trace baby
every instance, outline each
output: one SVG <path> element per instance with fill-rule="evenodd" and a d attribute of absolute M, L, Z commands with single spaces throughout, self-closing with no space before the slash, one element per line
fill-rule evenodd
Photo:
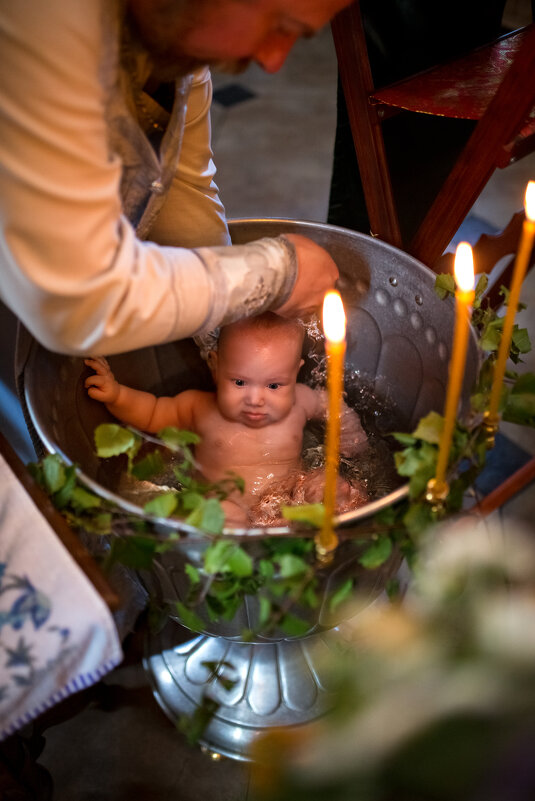
<path fill-rule="evenodd" d="M 301 323 L 267 312 L 259 316 L 238 321 L 221 329 L 217 350 L 209 352 L 208 361 L 216 387 L 215 392 L 186 390 L 173 397 L 159 397 L 117 383 L 105 358 L 86 359 L 85 363 L 96 372 L 84 382 L 91 397 L 104 403 L 112 414 L 125 423 L 155 434 L 168 425 L 197 433 L 202 438 L 194 451 L 204 478 L 217 482 L 231 471 L 245 479 L 245 491 L 243 495 L 237 491 L 223 502 L 227 526 L 281 525 L 280 503 L 321 502 L 323 493 L 323 471 L 304 472 L 301 462 L 303 431 L 307 420 L 325 418 L 327 398 L 325 390 L 316 390 L 296 380 L 303 361 L 301 357 L 305 330 Z M 367 438 L 357 414 L 344 404 L 342 412 L 341 453 L 345 456 L 354 456 L 367 445 Z M 339 513 L 367 502 L 365 491 L 340 479 L 338 487 Z M 271 509 L 273 498 L 277 498 L 277 509 Z"/>

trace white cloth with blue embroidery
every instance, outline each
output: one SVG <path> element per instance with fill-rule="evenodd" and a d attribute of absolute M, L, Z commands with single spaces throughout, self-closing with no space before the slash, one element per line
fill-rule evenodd
<path fill-rule="evenodd" d="M 104 601 L 57 537 L 0 455 L 0 740 L 4 739 L 64 698 L 96 682 L 124 658 L 112 615 Z"/>

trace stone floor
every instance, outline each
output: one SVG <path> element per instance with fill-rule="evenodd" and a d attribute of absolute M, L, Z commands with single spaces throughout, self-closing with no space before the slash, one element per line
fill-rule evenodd
<path fill-rule="evenodd" d="M 213 121 L 215 158 L 218 166 L 218 182 L 229 217 L 276 217 L 326 221 L 336 114 L 336 60 L 329 28 L 310 41 L 298 44 L 282 71 L 269 77 L 253 66 L 242 77 L 216 77 Z M 215 762 L 195 748 L 190 748 L 156 704 L 141 664 L 146 629 L 142 624 L 127 644 L 125 662 L 105 679 L 103 693 L 81 712 L 46 732 L 46 746 L 40 761 L 51 773 L 55 785 L 54 801 L 158 801 L 211 799 L 215 801 L 241 801 L 249 796 L 249 771 L 244 763 L 228 760 Z M 474 207 L 458 238 L 473 238 L 483 227 L 501 228 L 521 205 L 527 180 L 535 177 L 534 155 L 495 175 Z M 499 513 L 503 518 L 519 516 L 531 521 L 535 518 L 535 494 L 531 485 Z M 527 454 L 535 454 L 535 432 L 504 425 L 503 432 L 509 441 Z M 2 402 L 2 424 L 16 436 L 18 409 L 7 396 Z M 535 269 L 525 284 L 522 298 L 532 310 L 535 304 Z M 524 321 L 535 344 L 535 316 Z M 525 368 L 535 370 L 533 351 Z M 515 1 L 514 10 L 522 15 L 523 5 Z M 17 441 L 21 453 L 28 444 Z"/>

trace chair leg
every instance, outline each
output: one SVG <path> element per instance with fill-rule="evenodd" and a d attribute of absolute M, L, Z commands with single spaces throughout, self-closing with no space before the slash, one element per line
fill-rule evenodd
<path fill-rule="evenodd" d="M 372 76 L 367 54 L 367 49 L 359 2 L 355 2 L 334 18 L 331 25 L 338 61 L 338 65 L 360 171 L 372 234 L 397 247 L 403 247 L 397 212 L 394 200 L 380 120 L 374 107 L 369 104 L 368 97 L 374 88 Z"/>

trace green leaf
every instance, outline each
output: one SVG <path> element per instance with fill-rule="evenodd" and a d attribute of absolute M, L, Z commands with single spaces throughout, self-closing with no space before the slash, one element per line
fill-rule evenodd
<path fill-rule="evenodd" d="M 112 526 L 113 518 L 111 512 L 103 512 L 92 517 L 91 518 L 91 532 L 100 536 L 105 536 L 112 533 Z M 87 524 L 84 520 L 84 529 L 87 529 Z"/>
<path fill-rule="evenodd" d="M 168 518 L 176 510 L 178 503 L 178 498 L 176 492 L 162 494 L 147 502 L 143 508 L 146 513 L 158 517 Z"/>
<path fill-rule="evenodd" d="M 455 283 L 454 276 L 450 274 L 441 274 L 436 277 L 434 289 L 439 298 L 443 299 L 450 295 L 455 295 Z"/>
<path fill-rule="evenodd" d="M 519 328 L 515 324 L 513 331 L 512 338 L 512 342 L 515 348 L 518 352 L 523 354 L 531 352 L 531 344 L 528 332 L 526 328 Z"/>
<path fill-rule="evenodd" d="M 67 467 L 65 472 L 66 478 L 62 487 L 55 494 L 53 498 L 54 505 L 60 510 L 64 508 L 70 501 L 73 491 L 77 484 L 75 465 L 72 465 Z"/>
<path fill-rule="evenodd" d="M 388 579 L 385 586 L 385 590 L 388 598 L 392 603 L 401 599 L 401 588 L 400 583 L 398 578 Z"/>
<path fill-rule="evenodd" d="M 329 610 L 332 612 L 351 595 L 355 581 L 349 577 L 332 595 L 329 600 Z"/>
<path fill-rule="evenodd" d="M 479 470 L 474 467 L 474 469 L 466 471 L 456 478 L 451 481 L 448 499 L 447 502 L 447 509 L 449 514 L 459 511 L 462 506 L 466 491 L 474 482 Z"/>
<path fill-rule="evenodd" d="M 267 588 L 271 595 L 275 598 L 280 598 L 286 594 L 288 590 L 288 583 L 285 581 L 272 580 L 267 584 Z"/>
<path fill-rule="evenodd" d="M 375 514 L 374 519 L 380 526 L 386 526 L 390 527 L 395 525 L 398 520 L 399 512 L 399 508 L 395 506 L 388 506 Z"/>
<path fill-rule="evenodd" d="M 227 661 L 217 662 L 213 660 L 206 660 L 201 662 L 202 666 L 207 668 L 211 673 L 211 678 L 218 684 L 228 691 L 232 690 L 237 685 L 237 680 L 233 680 L 227 677 L 221 672 L 223 667 L 234 669 L 233 665 Z"/>
<path fill-rule="evenodd" d="M 301 558 L 292 554 L 283 554 L 279 559 L 280 574 L 281 578 L 291 578 L 298 575 L 301 575 L 308 571 L 308 564 Z"/>
<path fill-rule="evenodd" d="M 225 601 L 235 595 L 240 593 L 241 589 L 241 585 L 239 577 L 232 575 L 234 574 L 226 573 L 224 578 L 213 581 L 210 588 L 210 595 L 220 601 Z"/>
<path fill-rule="evenodd" d="M 244 577 L 252 575 L 253 569 L 253 563 L 251 558 L 238 544 L 225 540 L 219 540 L 211 545 L 206 551 L 204 555 L 204 567 L 207 573 L 212 575 L 223 572 L 230 572 L 239 577 Z"/>
<path fill-rule="evenodd" d="M 162 440 L 170 449 L 176 451 L 181 449 L 186 446 L 198 444 L 202 439 L 196 433 L 179 429 L 174 427 L 166 427 L 159 432 L 158 433 L 158 438 Z"/>
<path fill-rule="evenodd" d="M 30 474 L 36 483 L 42 488 L 44 488 L 44 478 L 43 473 L 42 462 L 31 462 L 27 464 L 27 469 Z"/>
<path fill-rule="evenodd" d="M 189 515 L 185 518 L 185 522 L 190 525 L 200 529 L 202 528 L 203 513 L 204 509 L 205 499 L 197 493 L 189 493 L 188 502 L 192 506 L 192 510 Z M 194 500 L 196 494 L 199 501 L 195 502 Z"/>
<path fill-rule="evenodd" d="M 298 637 L 303 636 L 310 630 L 311 626 L 309 622 L 305 621 L 290 613 L 286 613 L 278 623 L 279 628 L 286 634 L 290 636 L 294 636 Z"/>
<path fill-rule="evenodd" d="M 499 294 L 503 297 L 505 306 L 508 306 L 510 302 L 510 296 L 511 292 L 509 288 L 508 289 L 504 284 L 500 285 Z M 527 306 L 523 303 L 519 302 L 517 305 L 517 312 L 524 310 Z"/>
<path fill-rule="evenodd" d="M 433 411 L 420 420 L 416 429 L 413 433 L 413 436 L 417 439 L 433 444 L 439 444 L 441 435 L 444 425 L 444 420 L 443 416 Z"/>
<path fill-rule="evenodd" d="M 519 376 L 512 388 L 512 394 L 524 394 L 526 393 L 535 394 L 535 374 L 530 372 L 523 374 Z"/>
<path fill-rule="evenodd" d="M 413 475 L 421 466 L 421 460 L 418 448 L 408 448 L 400 452 L 394 453 L 394 458 L 397 470 L 399 475 L 408 477 Z"/>
<path fill-rule="evenodd" d="M 99 425 L 95 430 L 94 435 L 97 455 L 102 458 L 107 458 L 128 452 L 136 443 L 136 438 L 133 432 L 117 424 L 111 423 Z"/>
<path fill-rule="evenodd" d="M 503 318 L 496 318 L 496 319 L 488 323 L 480 338 L 479 345 L 482 350 L 488 352 L 493 352 L 497 351 L 502 337 L 503 323 Z"/>
<path fill-rule="evenodd" d="M 176 613 L 185 626 L 195 632 L 201 633 L 205 627 L 203 620 L 194 612 L 179 601 L 175 601 L 172 605 L 176 611 Z"/>
<path fill-rule="evenodd" d="M 416 443 L 416 439 L 412 434 L 408 434 L 403 432 L 393 432 L 391 436 L 392 436 L 401 444 L 407 446 L 411 446 Z"/>
<path fill-rule="evenodd" d="M 215 595 L 211 592 L 205 597 L 205 605 L 211 621 L 228 620 L 232 620 L 235 616 L 238 609 L 242 601 L 242 593 L 234 589 L 224 598 Z M 237 587 L 236 583 L 233 587 Z"/>
<path fill-rule="evenodd" d="M 307 584 L 300 597 L 300 603 L 312 609 L 318 608 L 319 603 L 319 599 L 317 594 L 315 590 L 316 583 L 314 579 Z"/>
<path fill-rule="evenodd" d="M 206 502 L 204 506 L 201 528 L 205 532 L 212 534 L 220 534 L 223 528 L 225 519 L 224 512 L 219 501 L 214 498 L 209 498 Z"/>
<path fill-rule="evenodd" d="M 479 278 L 476 285 L 475 290 L 475 300 L 479 301 L 482 296 L 485 292 L 488 286 L 489 280 L 488 275 L 482 274 Z"/>
<path fill-rule="evenodd" d="M 253 572 L 253 561 L 243 548 L 236 546 L 227 561 L 226 568 L 235 575 L 241 577 L 251 576 Z"/>
<path fill-rule="evenodd" d="M 221 571 L 226 563 L 230 551 L 235 545 L 227 540 L 218 540 L 209 546 L 204 553 L 204 568 L 206 572 L 212 575 L 216 574 Z"/>
<path fill-rule="evenodd" d="M 195 708 L 195 710 L 191 716 L 182 715 L 178 720 L 177 725 L 178 730 L 185 735 L 189 745 L 195 745 L 203 734 L 206 728 L 216 713 L 219 708 L 220 704 L 214 700 L 205 695 L 202 699 L 201 704 Z"/>
<path fill-rule="evenodd" d="M 281 511 L 284 518 L 291 521 L 297 521 L 319 528 L 323 525 L 324 517 L 324 506 L 320 503 L 306 504 L 296 506 L 282 506 Z"/>
<path fill-rule="evenodd" d="M 200 584 L 200 575 L 199 571 L 195 566 L 190 563 L 185 563 L 185 572 L 189 579 L 192 585 Z"/>
<path fill-rule="evenodd" d="M 488 403 L 488 392 L 480 393 L 476 393 L 471 396 L 470 401 L 472 408 L 477 412 L 482 412 L 485 410 Z"/>
<path fill-rule="evenodd" d="M 221 615 L 222 620 L 230 621 L 234 619 L 239 608 L 242 602 L 242 595 L 240 594 L 232 597 L 226 600 L 224 609 Z"/>
<path fill-rule="evenodd" d="M 85 510 L 100 507 L 102 504 L 102 500 L 97 496 L 81 487 L 77 486 L 72 491 L 70 498 L 70 500 L 75 508 Z"/>
<path fill-rule="evenodd" d="M 130 535 L 122 538 L 114 538 L 111 546 L 110 561 L 112 563 L 117 561 L 129 567 L 136 569 L 151 569 L 154 557 L 158 550 L 159 543 L 155 539 L 136 535 Z"/>
<path fill-rule="evenodd" d="M 66 479 L 66 473 L 65 468 L 60 458 L 57 454 L 49 454 L 44 458 L 42 463 L 43 469 L 43 475 L 46 489 L 51 495 L 57 492 L 64 486 Z"/>
<path fill-rule="evenodd" d="M 420 463 L 418 469 L 414 471 L 410 479 L 409 486 L 409 494 L 410 498 L 416 498 L 425 491 L 428 482 L 435 474 L 438 455 L 438 448 L 428 443 L 423 442 L 419 454 Z"/>
<path fill-rule="evenodd" d="M 273 563 L 270 561 L 265 559 L 261 559 L 258 564 L 258 569 L 261 576 L 265 578 L 272 578 L 274 574 L 275 570 Z"/>
<path fill-rule="evenodd" d="M 313 552 L 315 547 L 312 539 L 293 537 L 272 537 L 262 543 L 264 547 L 271 555 L 287 553 L 292 553 L 298 555 L 302 555 Z"/>
<path fill-rule="evenodd" d="M 259 626 L 265 626 L 269 619 L 271 614 L 272 605 L 270 599 L 263 595 L 258 596 L 259 606 Z"/>
<path fill-rule="evenodd" d="M 175 466 L 173 468 L 173 472 L 177 481 L 179 485 L 184 488 L 188 488 L 193 485 L 193 479 L 182 469 Z M 181 466 L 185 468 L 184 469 L 188 470 L 191 468 L 191 464 L 187 463 L 188 464 Z"/>
<path fill-rule="evenodd" d="M 371 544 L 358 559 L 360 564 L 367 569 L 374 569 L 384 564 L 391 555 L 393 546 L 390 538 L 386 536 L 382 536 Z"/>
<path fill-rule="evenodd" d="M 140 480 L 146 480 L 159 473 L 164 469 L 164 462 L 162 457 L 160 451 L 156 450 L 151 452 L 131 467 L 131 474 Z"/>
<path fill-rule="evenodd" d="M 210 671 L 211 675 L 215 675 L 220 672 L 222 668 L 227 668 L 234 669 L 234 665 L 230 662 L 225 660 L 218 661 L 214 660 L 203 660 L 201 663 L 202 666 L 207 668 Z"/>
<path fill-rule="evenodd" d="M 205 532 L 212 534 L 220 534 L 224 525 L 224 513 L 219 501 L 214 498 L 206 499 L 199 495 L 199 501 L 185 521 L 188 524 L 196 527 Z M 194 502 L 192 497 L 191 502 Z"/>
<path fill-rule="evenodd" d="M 418 540 L 419 536 L 424 533 L 430 524 L 434 522 L 432 508 L 428 502 L 412 503 L 404 516 L 403 521 L 410 535 Z"/>
<path fill-rule="evenodd" d="M 147 613 L 147 618 L 150 632 L 155 635 L 159 634 L 165 627 L 169 620 L 169 611 L 166 605 L 163 609 L 154 599 L 149 598 Z"/>
<path fill-rule="evenodd" d="M 531 393 L 515 393 L 510 393 L 506 400 L 502 414 L 503 421 L 534 427 L 535 425 L 535 394 Z"/>
<path fill-rule="evenodd" d="M 409 493 L 411 498 L 417 497 L 424 490 L 428 480 L 433 477 L 438 453 L 438 449 L 429 443 L 422 441 L 421 447 L 417 448 L 409 448 L 395 454 L 394 457 L 398 473 L 403 476 L 410 476 Z"/>
<path fill-rule="evenodd" d="M 184 510 L 194 510 L 198 508 L 202 504 L 204 500 L 204 496 L 199 492 L 192 490 L 188 489 L 180 492 L 179 498 L 181 505 Z"/>

